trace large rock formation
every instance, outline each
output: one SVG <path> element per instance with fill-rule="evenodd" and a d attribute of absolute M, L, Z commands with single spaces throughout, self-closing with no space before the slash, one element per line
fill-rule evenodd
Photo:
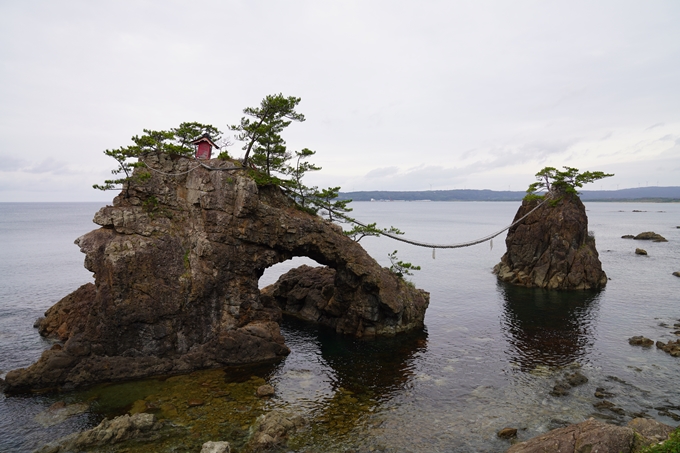
<path fill-rule="evenodd" d="M 601 266 L 595 244 L 595 239 L 588 232 L 588 224 L 584 205 L 576 194 L 559 193 L 552 195 L 552 200 L 545 203 L 520 223 L 509 229 L 506 240 L 507 251 L 493 270 L 502 281 L 525 286 L 552 289 L 601 289 L 606 285 L 607 277 Z M 515 217 L 516 221 L 534 209 L 541 200 L 524 200 Z"/>
<path fill-rule="evenodd" d="M 390 334 L 421 327 L 430 295 L 410 286 L 378 264 L 356 243 L 345 236 L 339 226 L 299 210 L 276 186 L 259 187 L 243 170 L 235 170 L 234 164 L 215 159 L 208 162 L 212 169 L 197 165 L 194 160 L 158 154 L 146 157 L 146 163 L 155 169 L 149 179 L 131 184 L 127 198 L 123 192 L 95 215 L 94 221 L 102 227 L 75 240 L 86 255 L 84 264 L 95 276 L 94 288 L 86 285 L 57 304 L 40 323 L 41 331 L 65 341 L 64 346 L 45 351 L 39 361 L 28 368 L 11 371 L 6 375 L 7 388 L 12 391 L 84 384 L 279 359 L 290 353 L 278 328 L 282 310 L 268 297 L 261 298 L 257 282 L 266 268 L 295 256 L 307 256 L 334 270 L 332 299 L 326 311 L 337 331 L 349 335 Z"/>

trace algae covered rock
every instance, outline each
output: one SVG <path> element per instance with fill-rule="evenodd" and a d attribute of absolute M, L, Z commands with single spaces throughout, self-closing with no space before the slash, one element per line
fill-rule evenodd
<path fill-rule="evenodd" d="M 493 270 L 500 280 L 518 285 L 551 289 L 604 289 L 608 279 L 602 268 L 595 245 L 595 238 L 588 233 L 588 223 L 585 207 L 577 195 L 570 193 L 562 193 L 553 196 L 553 200 L 545 203 L 521 222 L 509 229 L 506 240 L 507 251 Z M 543 200 L 537 199 L 529 199 L 523 201 L 515 216 L 515 221 L 526 215 Z"/>

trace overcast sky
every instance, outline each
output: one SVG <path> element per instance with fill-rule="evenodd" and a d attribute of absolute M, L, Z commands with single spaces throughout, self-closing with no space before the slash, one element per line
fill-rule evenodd
<path fill-rule="evenodd" d="M 148 129 L 169 129 L 187 120 L 212 124 L 226 132 L 228 124 L 238 124 L 244 107 L 257 105 L 266 94 L 302 97 L 298 110 L 308 121 L 292 124 L 284 134 L 291 151 L 305 147 L 318 151 L 314 161 L 324 169 L 307 180 L 310 185 L 340 185 L 344 191 L 458 189 L 524 190 L 543 166 L 568 166 L 617 174 L 584 188 L 597 189 L 680 185 L 680 1 L 656 1 L 356 1 L 142 1 L 0 0 L 0 201 L 108 201 L 116 194 L 90 188 L 106 179 L 116 163 L 101 152 L 130 144 L 130 137 Z M 240 142 L 229 148 L 231 155 L 242 155 Z"/>

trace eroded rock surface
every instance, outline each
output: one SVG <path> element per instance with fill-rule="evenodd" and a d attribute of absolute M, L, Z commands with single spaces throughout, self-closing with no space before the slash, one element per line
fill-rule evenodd
<path fill-rule="evenodd" d="M 88 451 L 94 448 L 116 444 L 133 439 L 137 441 L 152 441 L 161 438 L 160 430 L 163 426 L 162 422 L 157 421 L 152 414 L 136 414 L 132 416 L 125 415 L 109 420 L 104 420 L 95 428 L 70 435 L 46 445 L 39 449 L 34 453 L 62 453 Z"/>
<path fill-rule="evenodd" d="M 507 450 L 507 453 L 543 453 L 547 452 L 602 453 L 634 453 L 639 451 L 644 447 L 667 439 L 673 428 L 653 420 L 635 419 L 628 423 L 627 427 L 616 426 L 591 419 L 584 422 L 553 430 L 543 435 L 536 437 L 525 442 L 517 443 Z"/>
<path fill-rule="evenodd" d="M 493 270 L 501 280 L 518 285 L 551 289 L 601 289 L 606 285 L 607 277 L 601 266 L 594 238 L 588 234 L 588 226 L 585 208 L 578 196 L 566 193 L 553 195 L 553 199 L 558 201 L 545 203 L 520 223 L 509 229 L 506 241 L 507 251 Z M 524 200 L 514 219 L 519 219 L 536 207 L 540 200 Z"/>
<path fill-rule="evenodd" d="M 307 256 L 334 270 L 332 302 L 336 331 L 362 337 L 366 332 L 391 333 L 422 327 L 429 294 L 405 284 L 400 279 L 380 266 L 360 245 L 342 234 L 341 227 L 301 211 L 275 186 L 260 187 L 242 171 L 218 171 L 196 166 L 195 160 L 159 154 L 146 157 L 146 163 L 166 175 L 151 171 L 151 179 L 131 185 L 128 198 L 123 192 L 114 199 L 114 205 L 101 208 L 93 220 L 102 227 L 75 240 L 85 255 L 85 267 L 96 275 L 94 286 L 85 285 L 58 303 L 40 323 L 41 333 L 65 340 L 64 348 L 45 351 L 38 362 L 26 369 L 13 370 L 6 375 L 7 390 L 16 391 L 64 386 L 70 387 L 97 382 L 192 371 L 196 369 L 280 359 L 290 353 L 278 328 L 282 310 L 271 298 L 259 296 L 258 281 L 266 268 L 295 256 Z M 233 163 L 212 159 L 208 165 L 225 169 L 235 168 Z M 149 170 L 137 167 L 136 172 Z"/>
<path fill-rule="evenodd" d="M 312 267 L 303 265 L 286 273 L 279 278 L 276 283 L 267 287 L 262 290 L 262 300 L 270 304 L 279 306 L 285 314 L 331 327 L 339 332 L 354 332 L 358 327 L 363 336 L 390 335 L 409 330 L 422 326 L 421 307 L 428 305 L 427 293 L 421 292 L 414 293 L 413 288 L 402 279 L 394 279 L 388 269 L 381 269 L 372 285 L 357 289 L 356 295 L 357 299 L 354 310 L 348 313 L 336 296 L 335 282 L 337 278 L 336 270 L 328 267 Z M 389 304 L 390 310 L 381 309 L 378 305 L 359 303 L 360 300 L 370 300 L 374 285 L 379 285 L 381 295 Z"/>

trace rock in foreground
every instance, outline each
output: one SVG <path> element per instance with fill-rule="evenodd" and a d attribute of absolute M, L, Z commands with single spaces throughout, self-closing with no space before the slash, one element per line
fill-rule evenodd
<path fill-rule="evenodd" d="M 564 452 L 585 453 L 589 452 L 608 453 L 634 453 L 639 451 L 644 447 L 667 439 L 674 428 L 652 420 L 642 419 L 634 419 L 625 427 L 617 426 L 590 419 L 584 422 L 553 430 L 545 434 L 512 446 L 506 453 L 531 453 Z"/>
<path fill-rule="evenodd" d="M 96 428 L 73 434 L 39 448 L 35 453 L 61 453 L 89 451 L 93 448 L 109 446 L 133 439 L 147 442 L 159 439 L 161 435 L 159 431 L 162 427 L 162 423 L 155 420 L 152 414 L 139 413 L 132 416 L 126 415 L 120 416 L 110 420 L 104 420 Z"/>
<path fill-rule="evenodd" d="M 507 251 L 493 270 L 500 280 L 518 285 L 551 289 L 600 289 L 605 287 L 608 278 L 602 268 L 595 245 L 595 239 L 588 234 L 588 226 L 585 207 L 577 195 L 568 193 L 563 193 L 552 197 L 558 201 L 545 203 L 520 223 L 509 229 L 506 241 Z M 541 200 L 524 200 L 515 217 L 515 221 L 533 210 Z"/>
<path fill-rule="evenodd" d="M 41 332 L 65 340 L 64 348 L 45 351 L 38 362 L 27 368 L 9 372 L 6 377 L 7 390 L 14 391 L 77 386 L 94 383 L 281 359 L 290 353 L 279 330 L 281 307 L 259 294 L 258 281 L 266 268 L 296 256 L 307 256 L 336 271 L 332 280 L 333 308 L 338 333 L 360 336 L 372 329 L 379 333 L 383 324 L 398 332 L 421 327 L 429 300 L 428 293 L 403 284 L 400 278 L 381 267 L 361 246 L 343 234 L 341 228 L 321 218 L 302 211 L 275 186 L 260 186 L 232 163 L 214 159 L 199 167 L 193 159 L 156 155 L 146 156 L 146 163 L 165 174 L 154 171 L 115 198 L 113 206 L 103 207 L 93 220 L 102 227 L 75 240 L 86 256 L 85 267 L 95 274 L 95 285 L 86 285 L 59 302 L 40 323 Z M 136 175 L 149 169 L 135 168 Z"/>

